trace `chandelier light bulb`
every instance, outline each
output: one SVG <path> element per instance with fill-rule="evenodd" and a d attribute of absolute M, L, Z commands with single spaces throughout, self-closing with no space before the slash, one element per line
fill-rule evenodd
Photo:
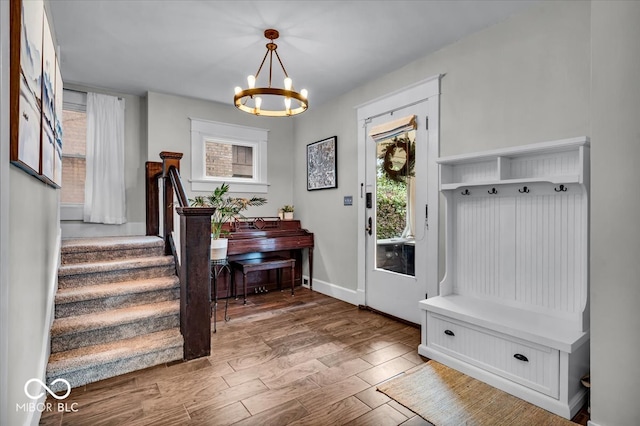
<path fill-rule="evenodd" d="M 242 88 L 238 86 L 236 86 L 234 90 L 234 93 L 237 94 L 241 92 L 242 90 Z"/>
<path fill-rule="evenodd" d="M 284 86 L 286 90 L 291 90 L 292 88 L 292 79 L 288 77 L 287 76 L 284 80 Z"/>
<path fill-rule="evenodd" d="M 251 75 L 250 74 L 247 78 L 248 85 L 250 89 L 251 89 L 255 88 L 255 84 L 256 80 L 255 76 Z"/>
<path fill-rule="evenodd" d="M 284 101 L 286 110 L 289 111 L 291 108 L 291 98 L 285 98 Z"/>
<path fill-rule="evenodd" d="M 255 107 L 257 111 L 259 111 L 262 103 L 262 98 L 260 97 L 256 97 L 255 100 Z"/>
<path fill-rule="evenodd" d="M 308 91 L 306 89 L 302 89 L 300 92 L 301 96 L 305 98 L 305 100 L 308 96 Z"/>

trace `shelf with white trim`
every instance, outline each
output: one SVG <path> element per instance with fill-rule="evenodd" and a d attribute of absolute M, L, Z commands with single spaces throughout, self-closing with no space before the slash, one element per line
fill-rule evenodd
<path fill-rule="evenodd" d="M 440 158 L 440 188 L 446 202 L 446 274 L 440 284 L 439 295 L 419 302 L 422 313 L 422 342 L 419 348 L 420 354 L 446 364 L 567 418 L 571 418 L 586 398 L 586 390 L 581 387 L 579 379 L 589 368 L 588 240 L 589 139 L 581 137 L 470 154 Z"/>

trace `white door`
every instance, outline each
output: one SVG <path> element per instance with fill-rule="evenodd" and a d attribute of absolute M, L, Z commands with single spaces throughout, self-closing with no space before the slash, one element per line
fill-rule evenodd
<path fill-rule="evenodd" d="M 438 155 L 438 125 L 439 79 L 424 82 L 418 87 L 429 94 L 416 100 L 416 87 L 395 93 L 388 98 L 369 104 L 359 109 L 361 154 L 364 159 L 362 206 L 363 246 L 364 285 L 358 289 L 364 292 L 364 304 L 370 308 L 418 324 L 422 323 L 418 301 L 438 294 L 438 177 L 436 159 Z M 398 127 L 411 118 L 415 118 L 415 126 Z"/>

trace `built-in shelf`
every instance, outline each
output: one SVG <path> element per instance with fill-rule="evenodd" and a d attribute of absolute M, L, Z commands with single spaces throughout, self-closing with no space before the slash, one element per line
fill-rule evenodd
<path fill-rule="evenodd" d="M 564 140 L 491 151 L 476 155 L 470 154 L 439 158 L 441 180 L 440 185 L 441 190 L 449 190 L 467 186 L 474 186 L 545 182 L 560 184 L 576 183 L 587 184 L 584 179 L 585 173 L 584 164 L 588 162 L 588 141 L 586 137 Z"/>

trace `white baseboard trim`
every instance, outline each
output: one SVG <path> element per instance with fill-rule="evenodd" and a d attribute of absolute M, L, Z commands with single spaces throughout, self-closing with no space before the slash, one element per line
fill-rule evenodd
<path fill-rule="evenodd" d="M 590 420 L 587 422 L 587 426 L 600 426 L 599 424 L 595 423 Z"/>
<path fill-rule="evenodd" d="M 146 224 L 143 222 L 130 222 L 120 225 L 111 225 L 91 223 L 87 223 L 76 221 L 61 221 L 62 234 L 62 238 L 80 238 L 118 236 L 123 236 L 146 235 Z"/>
<path fill-rule="evenodd" d="M 313 283 L 313 290 L 318 292 L 335 298 L 354 305 L 358 306 L 358 296 L 356 291 L 349 289 L 330 283 L 320 280 L 314 278 Z M 303 282 L 305 278 L 308 280 L 308 276 L 303 276 Z M 305 287 L 309 287 L 305 285 Z"/>

